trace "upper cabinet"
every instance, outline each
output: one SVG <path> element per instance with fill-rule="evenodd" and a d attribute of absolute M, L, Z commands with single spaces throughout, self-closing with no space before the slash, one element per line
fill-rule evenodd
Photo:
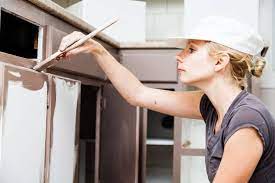
<path fill-rule="evenodd" d="M 1 61 L 6 62 L 20 66 L 30 68 L 34 65 L 36 60 L 41 60 L 45 57 L 44 52 L 45 54 L 44 47 L 44 31 L 43 27 L 38 23 L 33 22 L 33 20 L 28 19 L 20 14 L 16 14 L 6 7 L 6 3 L 2 3 L 4 4 L 0 4 L 1 9 L 0 12 L 0 25 L 1 29 L 0 34 L 0 50 L 1 58 L 4 54 L 6 58 L 9 57 L 8 59 L 1 59 Z M 15 57 L 26 58 L 18 61 Z M 30 58 L 32 60 L 26 60 Z"/>
<path fill-rule="evenodd" d="M 98 65 L 95 59 L 95 58 L 88 54 L 80 54 L 78 55 L 73 57 L 66 60 L 63 60 L 55 66 L 54 67 L 54 68 L 64 70 L 78 74 L 86 75 L 90 77 L 94 77 L 100 79 L 105 79 L 105 75 L 101 69 Z M 68 34 L 52 26 L 47 26 L 47 54 L 48 56 L 58 51 L 62 38 Z"/>
<path fill-rule="evenodd" d="M 11 62 L 13 64 L 30 68 L 37 62 L 39 62 L 57 51 L 63 37 L 74 31 L 81 31 L 81 30 L 66 22 L 68 18 L 64 21 L 55 17 L 49 13 L 43 11 L 34 5 L 27 1 L 5 0 L 0 1 L 0 18 L 1 27 L 0 36 L 0 54 L 7 54 L 31 60 L 25 61 L 29 64 L 23 64 L 19 62 Z M 105 80 L 106 76 L 98 65 L 94 57 L 88 54 L 80 54 L 68 60 L 61 60 L 61 62 L 51 68 L 52 69 L 73 74 L 96 79 Z M 96 40 L 100 42 L 115 58 L 119 59 L 117 48 L 100 40 Z M 85 29 L 84 35 L 90 32 L 90 27 L 81 29 Z M 71 19 L 75 18 L 67 12 L 66 16 L 72 16 Z M 11 63 L 10 59 L 5 62 Z M 90 26 L 82 22 L 86 26 Z"/>

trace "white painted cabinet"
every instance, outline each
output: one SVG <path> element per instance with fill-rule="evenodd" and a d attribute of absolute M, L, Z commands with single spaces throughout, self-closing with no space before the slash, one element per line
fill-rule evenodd
<path fill-rule="evenodd" d="M 51 128 L 51 137 L 50 156 L 49 183 L 62 183 L 60 182 L 72 183 L 76 180 L 76 166 L 77 164 L 79 143 L 77 135 L 78 133 L 78 109 L 80 90 L 80 82 L 59 77 L 55 76 L 51 76 L 50 83 L 51 88 L 50 97 L 50 110 L 51 114 L 49 115 L 51 118 L 50 124 Z"/>
<path fill-rule="evenodd" d="M 1 116 L 0 121 L 0 183 L 43 183 L 44 179 L 45 148 L 47 116 L 47 98 L 48 88 L 46 75 L 15 67 L 7 66 L 1 64 L 0 67 L 1 80 L 0 84 L 1 98 L 1 107 L 0 112 Z"/>
<path fill-rule="evenodd" d="M 80 82 L 69 79 L 37 72 L 20 67 L 0 64 L 0 124 L 0 182 L 3 183 L 65 183 L 73 183 L 77 180 L 78 144 L 79 140 L 78 132 L 79 104 Z"/>

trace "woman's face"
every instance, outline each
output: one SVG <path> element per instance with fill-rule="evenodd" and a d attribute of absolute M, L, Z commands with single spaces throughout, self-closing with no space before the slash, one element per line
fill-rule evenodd
<path fill-rule="evenodd" d="M 214 68 L 215 64 L 215 60 L 209 55 L 208 51 L 205 46 L 206 42 L 207 41 L 201 41 L 196 40 L 192 41 L 189 41 L 186 48 L 180 52 L 177 56 L 178 70 L 180 81 L 186 84 L 198 87 L 203 83 L 207 83 L 207 81 L 211 80 L 213 77 L 215 73 Z"/>

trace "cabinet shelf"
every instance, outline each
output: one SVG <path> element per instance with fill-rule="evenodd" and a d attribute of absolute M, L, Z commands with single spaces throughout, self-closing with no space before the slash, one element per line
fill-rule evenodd
<path fill-rule="evenodd" d="M 169 139 L 147 139 L 146 144 L 149 145 L 174 145 L 174 141 Z"/>

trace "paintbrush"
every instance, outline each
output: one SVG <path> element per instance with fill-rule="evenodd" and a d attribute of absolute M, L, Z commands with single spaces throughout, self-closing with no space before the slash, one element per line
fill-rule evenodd
<path fill-rule="evenodd" d="M 76 48 L 76 47 L 80 46 L 84 43 L 91 38 L 92 38 L 100 32 L 104 30 L 118 21 L 118 19 L 116 18 L 114 18 L 90 33 L 79 40 L 66 48 L 63 52 L 59 50 L 44 60 L 36 64 L 33 68 L 33 69 L 37 71 L 41 71 L 54 65 L 58 62 L 59 62 L 61 56 L 65 54 L 67 52 L 71 50 Z"/>

